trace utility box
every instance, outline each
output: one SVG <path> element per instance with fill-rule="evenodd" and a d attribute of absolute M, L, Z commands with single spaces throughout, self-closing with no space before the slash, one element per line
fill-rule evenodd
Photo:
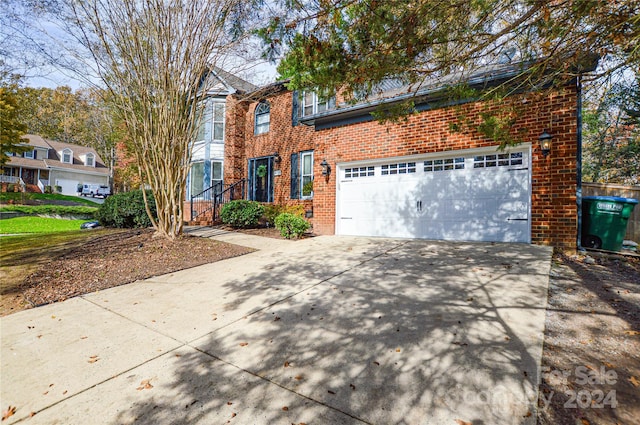
<path fill-rule="evenodd" d="M 615 197 L 607 196 L 582 197 L 582 215 L 583 219 L 582 226 L 581 242 L 583 247 L 613 251 L 621 251 L 628 220 L 638 200 L 630 198 Z"/>

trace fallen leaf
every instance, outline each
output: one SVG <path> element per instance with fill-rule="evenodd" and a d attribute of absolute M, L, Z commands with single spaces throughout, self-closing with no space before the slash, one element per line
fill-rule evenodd
<path fill-rule="evenodd" d="M 328 393 L 333 395 L 337 394 L 333 391 L 331 390 L 328 390 Z"/>
<path fill-rule="evenodd" d="M 613 369 L 616 367 L 612 364 L 607 362 L 603 362 L 603 364 L 608 368 Z"/>
<path fill-rule="evenodd" d="M 285 367 L 285 368 L 290 366 L 290 363 L 287 361 L 285 361 L 283 367 Z"/>
<path fill-rule="evenodd" d="M 242 347 L 249 345 L 248 344 L 247 342 L 243 342 L 238 345 Z"/>
<path fill-rule="evenodd" d="M 511 340 L 510 339 L 510 337 L 509 336 L 505 336 L 504 340 L 505 339 L 507 341 Z"/>
<path fill-rule="evenodd" d="M 631 336 L 640 335 L 640 333 L 639 331 L 631 330 L 625 330 L 624 333 Z"/>
<path fill-rule="evenodd" d="M 3 421 L 14 415 L 17 409 L 15 406 L 11 406 L 11 405 L 6 409 L 8 410 L 3 411 L 2 419 Z"/>
<path fill-rule="evenodd" d="M 278 321 L 282 319 L 280 317 L 276 316 L 274 319 L 274 321 Z"/>
<path fill-rule="evenodd" d="M 582 425 L 590 425 L 590 423 L 587 419 L 581 418 L 581 421 Z"/>
<path fill-rule="evenodd" d="M 296 375 L 294 379 L 298 380 L 302 380 L 304 378 L 300 375 Z"/>
<path fill-rule="evenodd" d="M 285 407 L 282 407 L 283 412 L 284 411 L 288 411 L 289 410 L 287 406 L 283 406 Z"/>
<path fill-rule="evenodd" d="M 462 419 L 456 419 L 456 423 L 459 425 L 474 425 L 470 422 L 461 420 Z"/>
<path fill-rule="evenodd" d="M 83 336 L 79 339 L 83 340 L 89 338 L 87 336 Z"/>
<path fill-rule="evenodd" d="M 401 350 L 402 349 L 398 348 L 397 347 L 396 352 L 401 352 Z"/>
<path fill-rule="evenodd" d="M 227 405 L 229 405 L 229 406 L 233 404 L 233 403 L 229 401 L 228 403 L 227 401 Z"/>
<path fill-rule="evenodd" d="M 532 413 L 533 412 L 529 411 L 522 417 L 528 417 L 532 416 Z"/>
<path fill-rule="evenodd" d="M 235 412 L 231 414 L 231 416 L 232 418 L 236 416 L 237 415 Z"/>
<path fill-rule="evenodd" d="M 32 417 L 36 415 L 36 412 L 32 412 L 34 411 L 30 412 L 29 416 Z"/>
<path fill-rule="evenodd" d="M 636 377 L 632 376 L 632 377 L 628 379 L 632 384 L 636 387 L 640 386 L 640 382 Z"/>
<path fill-rule="evenodd" d="M 350 384 L 351 389 L 354 390 L 357 388 L 352 384 Z"/>
<path fill-rule="evenodd" d="M 89 361 L 88 359 L 88 363 L 94 363 L 98 361 L 99 360 L 98 356 L 91 356 Z"/>
<path fill-rule="evenodd" d="M 375 361 L 372 363 L 378 366 L 380 365 L 380 363 L 376 361 Z"/>
<path fill-rule="evenodd" d="M 139 387 L 135 388 L 139 391 L 145 389 L 149 389 L 153 388 L 153 385 L 150 384 L 150 379 L 145 379 L 147 380 L 142 380 Z"/>

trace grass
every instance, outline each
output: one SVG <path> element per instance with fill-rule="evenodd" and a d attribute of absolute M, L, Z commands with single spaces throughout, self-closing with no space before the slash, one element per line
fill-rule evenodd
<path fill-rule="evenodd" d="M 81 229 L 80 225 L 89 220 L 70 220 L 30 216 L 25 217 L 19 217 L 8 219 L 0 220 L 0 234 L 11 234 L 34 233 L 41 234 L 50 233 L 67 232 Z M 3 249 L 4 251 L 6 241 L 3 237 L 2 242 Z"/>
<path fill-rule="evenodd" d="M 15 203 L 23 203 L 27 200 L 31 200 L 42 201 L 42 203 L 47 203 L 47 201 L 68 201 L 92 206 L 96 206 L 96 203 L 88 199 L 81 197 L 56 194 L 30 193 L 9 192 L 4 193 L 0 193 L 0 202 L 4 204 L 11 200 Z"/>

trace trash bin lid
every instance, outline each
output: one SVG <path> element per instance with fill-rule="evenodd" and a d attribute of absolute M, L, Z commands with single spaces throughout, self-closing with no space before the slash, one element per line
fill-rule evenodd
<path fill-rule="evenodd" d="M 629 198 L 609 196 L 587 196 L 589 197 L 585 197 L 581 198 L 584 200 L 597 201 L 604 201 L 624 203 L 633 204 L 637 204 L 640 202 L 639 201 L 633 198 Z"/>

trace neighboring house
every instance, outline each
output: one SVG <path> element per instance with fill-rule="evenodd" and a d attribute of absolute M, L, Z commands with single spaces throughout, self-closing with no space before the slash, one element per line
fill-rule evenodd
<path fill-rule="evenodd" d="M 227 98 L 232 95 L 240 95 L 254 91 L 257 87 L 219 68 L 213 68 L 207 78 L 211 80 L 207 84 L 209 88 L 205 102 L 202 123 L 192 147 L 192 157 L 190 170 L 187 183 L 187 199 L 197 196 L 203 191 L 216 184 L 220 185 L 224 183 L 223 173 L 226 129 Z"/>
<path fill-rule="evenodd" d="M 223 177 L 227 184 L 246 179 L 246 198 L 262 202 L 284 204 L 300 203 L 304 206 L 317 234 L 329 234 L 476 241 L 516 242 L 540 244 L 575 250 L 578 233 L 579 115 L 577 111 L 580 95 L 579 80 L 575 79 L 543 96 L 530 92 L 514 94 L 497 106 L 471 100 L 453 105 L 443 103 L 443 90 L 447 84 L 424 86 L 417 90 L 389 82 L 378 97 L 355 105 L 320 97 L 313 93 L 298 93 L 287 90 L 284 82 L 272 84 L 244 95 L 232 94 L 226 97 L 226 111 Z M 521 111 L 511 129 L 523 142 L 504 151 L 497 150 L 498 143 L 473 130 L 454 132 L 450 126 L 463 112 L 473 120 L 488 108 L 492 110 L 512 105 Z M 478 88 L 492 87 L 520 74 L 520 64 L 492 66 L 469 77 L 468 84 Z M 380 106 L 391 106 L 408 98 L 414 99 L 416 112 L 400 122 L 381 124 L 370 114 Z M 539 138 L 546 134 L 553 135 L 551 152 L 546 156 L 541 151 Z"/>
<path fill-rule="evenodd" d="M 109 171 L 95 150 L 88 147 L 48 140 L 36 135 L 25 135 L 26 143 L 34 149 L 17 156 L 10 153 L 10 159 L 4 167 L 0 178 L 1 182 L 29 185 L 44 192 L 46 187 L 50 185 L 54 192 L 59 188 L 62 194 L 75 195 L 79 184 L 90 184 L 109 185 Z"/>

